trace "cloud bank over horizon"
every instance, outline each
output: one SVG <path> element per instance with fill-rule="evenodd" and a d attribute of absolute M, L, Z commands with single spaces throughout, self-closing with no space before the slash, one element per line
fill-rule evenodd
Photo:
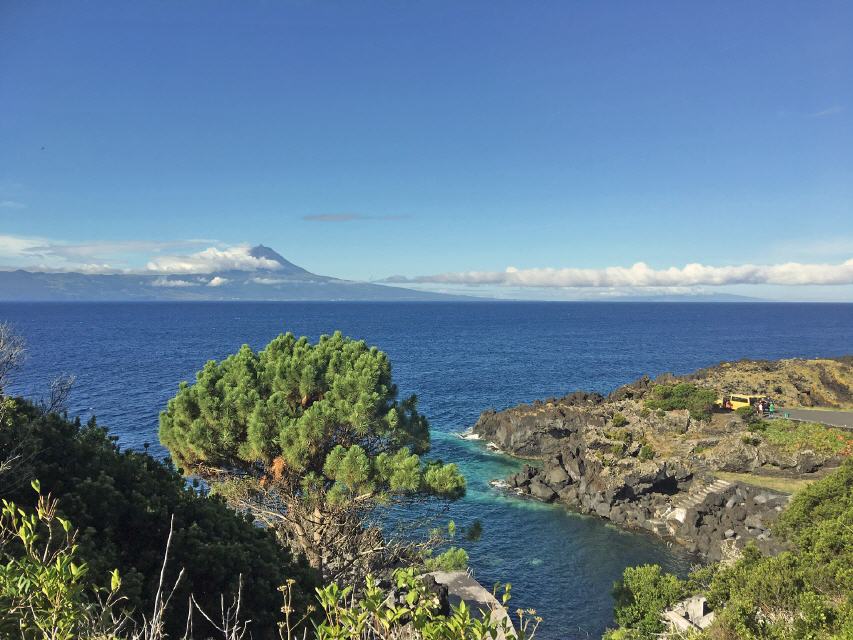
<path fill-rule="evenodd" d="M 741 264 L 717 266 L 696 263 L 657 269 L 642 261 L 629 266 L 612 266 L 601 268 L 507 268 L 502 271 L 451 271 L 429 275 L 408 276 L 396 275 L 373 282 L 468 295 L 529 298 L 574 295 L 585 296 L 584 290 L 595 296 L 620 295 L 645 295 L 657 293 L 694 293 L 704 288 L 749 287 L 749 293 L 764 287 L 791 287 L 802 292 L 813 286 L 810 296 L 819 289 L 843 300 L 850 300 L 850 289 L 832 292 L 832 287 L 853 286 L 853 257 L 841 262 L 808 261 L 771 264 Z M 0 269 L 20 269 L 43 272 L 72 272 L 90 275 L 107 274 L 128 274 L 157 277 L 150 284 L 156 287 L 220 287 L 233 284 L 227 272 L 243 272 L 253 274 L 247 283 L 276 286 L 289 281 L 280 263 L 246 243 L 230 245 L 211 240 L 127 241 L 72 243 L 39 238 L 0 234 Z"/>
<path fill-rule="evenodd" d="M 0 269 L 22 269 L 39 272 L 71 272 L 91 275 L 104 274 L 160 275 L 167 274 L 211 274 L 216 272 L 235 270 L 243 271 L 276 270 L 282 268 L 279 263 L 268 258 L 252 256 L 250 244 L 223 245 L 214 240 L 195 239 L 171 241 L 109 241 L 74 243 L 57 241 L 39 237 L 17 236 L 0 234 Z M 180 253 L 174 250 L 202 247 L 207 247 L 191 253 Z M 145 266 L 132 266 L 135 258 Z"/>
<path fill-rule="evenodd" d="M 795 286 L 820 285 L 853 285 L 853 258 L 839 264 L 815 264 L 791 262 L 773 265 L 752 265 L 710 266 L 692 262 L 680 268 L 655 269 L 643 262 L 638 262 L 629 267 L 614 266 L 598 269 L 576 268 L 543 268 L 521 269 L 509 267 L 504 271 L 480 271 L 452 272 L 412 277 L 392 276 L 380 281 L 389 284 L 430 284 L 476 286 L 499 286 L 530 288 L 641 288 L 747 285 L 772 285 Z"/>

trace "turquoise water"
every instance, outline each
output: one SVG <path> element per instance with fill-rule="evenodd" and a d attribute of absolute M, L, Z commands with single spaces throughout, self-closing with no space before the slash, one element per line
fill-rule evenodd
<path fill-rule="evenodd" d="M 521 463 L 456 436 L 474 424 L 481 411 L 562 394 L 580 388 L 606 392 L 645 373 L 686 372 L 724 359 L 832 356 L 853 352 L 853 305 L 569 303 L 240 303 L 0 304 L 0 321 L 11 320 L 28 339 L 30 356 L 12 391 L 36 396 L 58 372 L 72 372 L 78 377 L 70 409 L 84 418 L 93 413 L 118 436 L 123 447 L 141 448 L 147 441 L 157 456 L 165 453 L 157 444 L 157 416 L 182 380 L 189 380 L 208 358 L 223 358 L 246 342 L 258 349 L 283 330 L 315 337 L 338 329 L 377 345 L 389 354 L 401 393 L 416 392 L 433 428 L 433 455 L 459 463 L 468 481 L 468 496 L 443 511 L 434 503 L 415 506 L 406 515 L 436 515 L 442 523 L 451 518 L 462 528 L 479 519 L 485 528 L 480 541 L 466 544 L 475 576 L 483 583 L 512 582 L 515 606 L 536 608 L 544 618 L 540 639 L 598 637 L 612 619 L 611 585 L 628 565 L 654 561 L 684 572 L 692 559 L 648 535 L 621 531 L 599 519 L 571 514 L 562 508 L 507 496 L 488 484 L 516 470 Z"/>

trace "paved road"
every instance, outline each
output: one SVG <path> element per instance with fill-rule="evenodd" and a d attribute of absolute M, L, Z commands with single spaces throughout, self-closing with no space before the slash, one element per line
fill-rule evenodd
<path fill-rule="evenodd" d="M 823 410 L 815 410 L 793 409 L 783 408 L 779 410 L 779 415 L 787 413 L 794 419 L 821 423 L 837 427 L 853 430 L 853 411 Z"/>

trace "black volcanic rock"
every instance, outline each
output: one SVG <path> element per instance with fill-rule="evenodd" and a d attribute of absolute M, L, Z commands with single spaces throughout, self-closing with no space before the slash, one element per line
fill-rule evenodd
<path fill-rule="evenodd" d="M 521 457 L 543 460 L 540 467 L 526 466 L 508 479 L 508 486 L 517 493 L 546 502 L 558 501 L 577 511 L 606 518 L 622 526 L 640 528 L 677 541 L 711 560 L 718 560 L 735 548 L 754 541 L 764 553 L 781 550 L 782 542 L 772 536 L 769 526 L 788 501 L 788 496 L 738 482 L 723 481 L 715 472 L 726 471 L 791 476 L 807 475 L 839 464 L 837 457 L 806 449 L 793 453 L 764 441 L 753 445 L 746 423 L 735 414 L 716 414 L 712 422 L 694 421 L 686 410 L 656 412 L 645 409 L 643 400 L 653 384 L 646 376 L 613 392 L 606 399 L 598 394 L 575 392 L 561 398 L 522 404 L 502 411 L 486 410 L 475 425 L 473 431 L 502 450 Z M 618 413 L 625 419 L 613 421 Z"/>

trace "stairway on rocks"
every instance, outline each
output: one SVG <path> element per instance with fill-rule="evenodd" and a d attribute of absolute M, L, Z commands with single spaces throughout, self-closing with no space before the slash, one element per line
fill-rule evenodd
<path fill-rule="evenodd" d="M 685 510 L 695 507 L 704 502 L 707 497 L 713 493 L 723 493 L 735 484 L 722 479 L 715 479 L 711 482 L 706 482 L 700 485 L 697 491 L 693 486 L 686 494 L 677 496 L 671 506 L 672 510 L 683 508 Z"/>
<path fill-rule="evenodd" d="M 705 502 L 711 494 L 723 494 L 735 485 L 727 480 L 715 479 L 699 483 L 695 482 L 689 491 L 681 495 L 676 496 L 667 509 L 660 515 L 652 525 L 658 528 L 662 525 L 663 529 L 669 533 L 674 534 L 679 525 L 683 523 L 689 510 L 696 507 Z"/>

